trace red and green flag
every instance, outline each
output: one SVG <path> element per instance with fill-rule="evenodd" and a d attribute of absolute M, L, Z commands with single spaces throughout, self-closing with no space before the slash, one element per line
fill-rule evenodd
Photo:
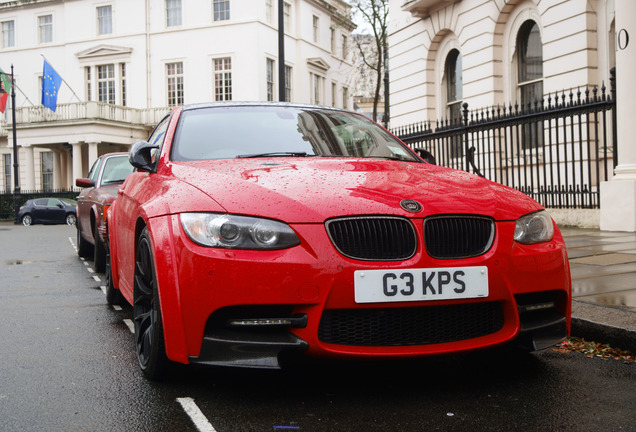
<path fill-rule="evenodd" d="M 7 103 L 8 98 L 11 91 L 11 82 L 10 75 L 4 73 L 0 67 L 0 113 L 4 113 Z"/>

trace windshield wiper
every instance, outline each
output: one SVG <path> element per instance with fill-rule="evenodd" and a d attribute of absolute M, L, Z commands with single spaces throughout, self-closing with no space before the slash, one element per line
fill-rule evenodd
<path fill-rule="evenodd" d="M 408 161 L 410 160 L 397 156 L 383 156 L 376 155 L 372 156 L 367 156 L 367 158 L 371 158 L 384 159 L 396 161 Z"/>
<path fill-rule="evenodd" d="M 268 153 L 247 154 L 237 155 L 236 158 L 249 158 L 270 157 L 288 157 L 286 156 L 295 157 L 305 157 L 309 155 L 305 152 L 270 152 Z"/>
<path fill-rule="evenodd" d="M 107 180 L 103 180 L 101 184 L 104 185 L 109 184 L 122 183 L 125 181 L 125 177 L 124 179 L 117 179 Z"/>

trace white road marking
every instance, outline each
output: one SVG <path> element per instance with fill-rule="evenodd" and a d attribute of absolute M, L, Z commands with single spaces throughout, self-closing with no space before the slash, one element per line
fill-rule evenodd
<path fill-rule="evenodd" d="M 101 282 L 101 280 L 99 276 L 95 275 L 92 276 L 95 281 L 100 282 Z"/>
<path fill-rule="evenodd" d="M 212 425 L 201 411 L 192 398 L 187 397 L 185 398 L 177 398 L 177 402 L 179 402 L 185 411 L 191 419 L 199 432 L 216 432 L 215 428 Z"/>
<path fill-rule="evenodd" d="M 94 269 L 90 268 L 92 267 L 87 267 L 87 269 L 90 273 L 94 273 L 95 272 Z"/>
<path fill-rule="evenodd" d="M 100 288 L 105 295 L 106 293 L 106 287 L 102 285 L 101 287 L 100 285 Z"/>
<path fill-rule="evenodd" d="M 132 321 L 133 320 L 128 319 L 124 319 L 123 321 L 126 325 L 129 328 L 130 332 L 134 334 L 134 325 Z"/>
<path fill-rule="evenodd" d="M 117 311 L 122 311 L 122 307 L 118 305 L 112 305 L 112 308 Z"/>

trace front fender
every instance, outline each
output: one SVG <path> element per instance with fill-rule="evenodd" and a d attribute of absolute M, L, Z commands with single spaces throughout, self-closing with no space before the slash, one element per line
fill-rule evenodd
<path fill-rule="evenodd" d="M 189 363 L 187 350 L 185 330 L 182 318 L 182 311 L 179 293 L 179 281 L 175 269 L 177 268 L 174 244 L 173 229 L 172 223 L 178 223 L 178 217 L 168 215 L 160 217 L 148 219 L 147 226 L 151 240 L 154 259 L 156 280 L 160 303 L 166 353 L 170 360 L 182 363 Z"/>

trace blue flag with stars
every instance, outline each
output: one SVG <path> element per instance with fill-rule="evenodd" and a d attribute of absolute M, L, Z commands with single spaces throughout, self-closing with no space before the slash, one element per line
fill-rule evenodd
<path fill-rule="evenodd" d="M 49 63 L 45 59 L 43 68 L 42 89 L 42 105 L 54 111 L 56 110 L 57 102 L 57 98 L 62 81 L 61 77 Z"/>

